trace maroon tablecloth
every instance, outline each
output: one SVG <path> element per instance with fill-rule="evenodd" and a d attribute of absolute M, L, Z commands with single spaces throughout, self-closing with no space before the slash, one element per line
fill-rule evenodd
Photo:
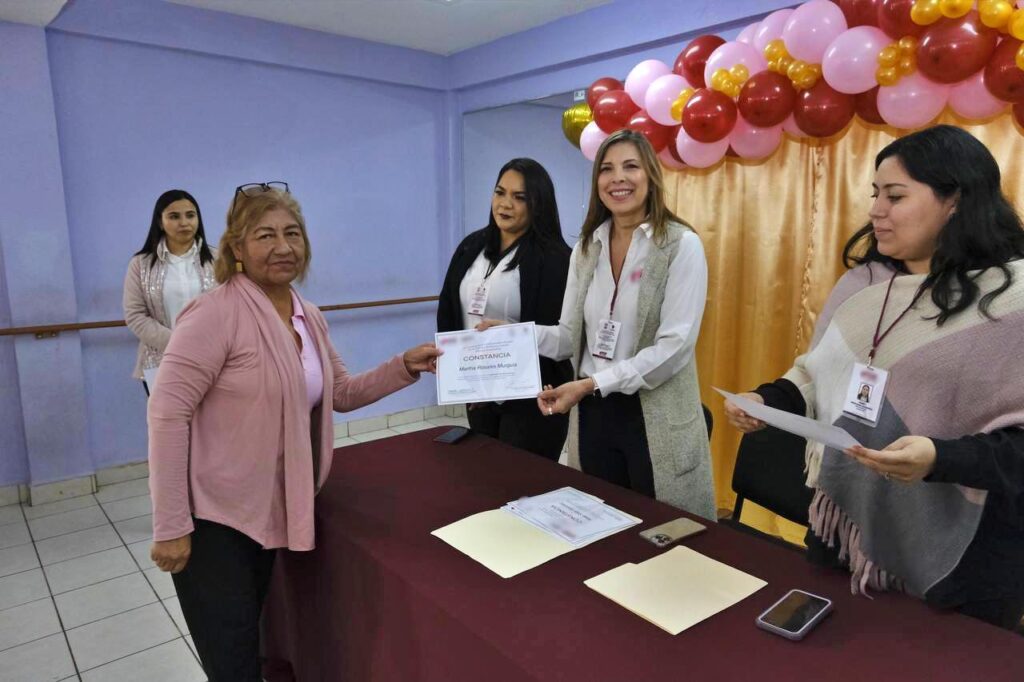
<path fill-rule="evenodd" d="M 937 612 L 906 596 L 880 593 L 874 600 L 850 595 L 848 575 L 809 565 L 801 554 L 719 525 L 683 542 L 691 548 L 768 581 L 768 585 L 752 597 L 674 637 L 587 588 L 582 581 L 623 563 L 644 561 L 661 551 L 639 537 L 637 531 L 679 516 L 678 510 L 481 436 L 472 436 L 453 446 L 431 442 L 442 429 L 432 429 L 336 450 L 331 478 L 317 499 L 317 550 L 306 553 L 280 552 L 264 617 L 264 638 L 270 680 L 297 680 L 493 682 L 520 680 L 618 681 L 635 680 L 957 680 L 1024 680 L 1024 638 L 958 614 Z M 642 524 L 505 581 L 433 536 L 431 530 L 526 495 L 538 494 L 571 484 L 643 519 Z M 832 598 L 836 611 L 802 642 L 794 643 L 754 627 L 754 617 L 794 586 Z"/>

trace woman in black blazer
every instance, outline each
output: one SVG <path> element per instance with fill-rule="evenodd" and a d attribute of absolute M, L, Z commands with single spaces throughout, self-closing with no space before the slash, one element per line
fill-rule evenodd
<path fill-rule="evenodd" d="M 492 199 L 489 224 L 485 227 L 468 235 L 456 249 L 448 269 L 439 300 L 437 322 L 438 332 L 470 329 L 486 318 L 551 325 L 558 324 L 571 250 L 562 237 L 553 184 L 546 170 L 533 159 L 517 158 L 505 164 L 499 172 Z M 553 460 L 558 459 L 565 442 L 568 426 L 568 416 L 545 417 L 536 409 L 536 399 L 475 404 L 467 405 L 468 420 L 473 430 Z M 557 386 L 573 378 L 569 361 L 557 362 L 541 357 L 540 365 L 543 384 Z M 486 298 L 474 295 L 482 285 L 487 291 Z"/>

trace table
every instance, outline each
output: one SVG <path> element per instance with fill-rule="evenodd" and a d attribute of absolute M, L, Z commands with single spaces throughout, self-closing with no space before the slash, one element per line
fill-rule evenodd
<path fill-rule="evenodd" d="M 850 595 L 848 574 L 809 565 L 801 554 L 717 524 L 683 544 L 767 581 L 768 585 L 748 599 L 674 637 L 586 587 L 582 581 L 626 562 L 639 562 L 663 552 L 639 537 L 637 531 L 682 515 L 676 509 L 482 436 L 472 435 L 456 445 L 435 444 L 431 439 L 445 429 L 431 429 L 336 450 L 331 475 L 316 501 L 317 549 L 304 553 L 280 552 L 264 617 L 267 680 L 502 682 L 506 681 L 803 680 L 1024 680 L 1024 638 L 956 613 L 937 612 L 911 597 L 880 593 L 873 599 Z M 432 530 L 524 495 L 536 495 L 569 484 L 643 519 L 643 524 L 505 580 L 429 534 Z M 802 642 L 791 642 L 754 627 L 755 617 L 794 586 L 832 598 L 836 611 Z"/>

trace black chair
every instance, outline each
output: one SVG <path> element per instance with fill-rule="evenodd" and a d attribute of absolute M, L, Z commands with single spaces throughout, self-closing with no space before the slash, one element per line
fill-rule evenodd
<path fill-rule="evenodd" d="M 808 513 L 813 491 L 805 485 L 805 439 L 771 427 L 744 435 L 741 441 L 732 478 L 732 489 L 738 494 L 731 518 L 721 520 L 727 525 L 790 547 L 795 546 L 778 538 L 761 532 L 739 521 L 744 501 L 749 500 L 789 520 L 801 525 L 808 525 Z"/>
<path fill-rule="evenodd" d="M 712 433 L 713 425 L 713 416 L 711 412 L 707 406 L 702 403 L 702 408 L 707 430 L 709 441 L 710 441 Z"/>

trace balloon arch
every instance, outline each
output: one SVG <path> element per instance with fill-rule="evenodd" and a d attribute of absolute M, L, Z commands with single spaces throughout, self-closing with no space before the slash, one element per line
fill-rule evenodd
<path fill-rule="evenodd" d="M 778 148 L 785 132 L 797 138 L 826 138 L 841 132 L 855 115 L 867 122 L 905 129 L 923 128 L 947 107 L 969 120 L 986 120 L 1012 107 L 1017 124 L 1024 126 L 1024 0 L 872 0 L 811 0 L 793 9 L 782 9 L 743 29 L 734 42 L 706 34 L 688 43 L 671 67 L 656 59 L 638 63 L 623 82 L 611 77 L 598 78 L 587 90 L 586 103 L 579 103 L 563 112 L 563 132 L 591 161 L 604 138 L 621 127 L 635 129 L 649 140 L 666 168 L 710 168 L 728 154 L 750 159 L 765 159 Z"/>

